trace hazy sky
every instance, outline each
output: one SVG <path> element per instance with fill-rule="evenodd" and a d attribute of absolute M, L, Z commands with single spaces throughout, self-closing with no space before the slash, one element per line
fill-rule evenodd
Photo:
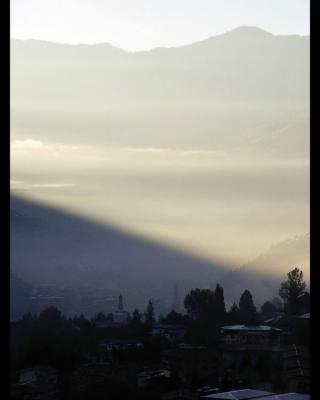
<path fill-rule="evenodd" d="M 211 150 L 191 150 L 160 148 L 114 148 L 108 147 L 56 145 L 28 139 L 12 141 L 12 187 L 18 194 L 88 216 L 98 221 L 114 225 L 181 248 L 205 258 L 217 260 L 238 266 L 267 250 L 269 246 L 309 231 L 308 204 L 308 161 L 303 159 L 263 159 L 260 155 L 227 153 Z"/>
<path fill-rule="evenodd" d="M 179 46 L 200 40 L 210 36 L 222 33 L 242 25 L 257 26 L 275 34 L 290 34 L 309 35 L 309 1 L 303 0 L 160 0 L 11 0 L 11 37 L 25 39 L 30 38 L 69 43 L 88 43 L 107 42 L 127 50 L 142 50 L 160 46 Z"/>

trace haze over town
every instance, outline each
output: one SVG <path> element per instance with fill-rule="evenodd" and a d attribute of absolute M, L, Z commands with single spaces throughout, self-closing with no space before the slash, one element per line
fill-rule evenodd
<path fill-rule="evenodd" d="M 308 2 L 296 1 L 279 5 L 279 15 L 275 19 L 271 2 L 242 1 L 244 7 L 252 7 L 252 13 L 237 12 L 233 6 L 231 14 L 215 25 L 214 13 L 191 13 L 192 2 L 174 2 L 171 10 L 176 30 L 168 19 L 171 34 L 165 35 L 165 26 L 161 24 L 167 16 L 163 9 L 150 11 L 143 1 L 136 3 L 136 10 L 111 2 L 81 2 L 71 29 L 67 30 L 66 17 L 73 11 L 74 2 L 68 2 L 60 19 L 60 34 L 51 19 L 44 30 L 50 14 L 59 16 L 59 7 L 49 2 L 49 10 L 34 0 L 38 14 L 33 15 L 27 5 L 19 1 L 12 1 L 12 39 L 11 62 L 11 173 L 13 193 L 51 205 L 171 246 L 204 259 L 219 262 L 230 268 L 238 267 L 269 251 L 270 247 L 294 238 L 304 243 L 309 231 L 309 70 Z M 309 248 L 300 245 L 298 261 L 308 277 Z M 282 254 L 281 265 L 268 266 L 268 273 L 284 274 L 291 259 Z M 89 28 L 87 36 L 80 35 L 79 28 L 89 8 Z M 116 17 L 118 30 L 112 30 L 112 24 L 103 24 L 97 15 L 102 9 L 108 21 Z M 227 8 L 216 2 L 201 1 L 200 7 L 218 7 L 216 11 L 227 13 Z M 184 11 L 184 24 L 190 23 L 190 30 L 183 29 L 177 17 L 179 9 Z M 118 41 L 113 40 L 120 27 L 129 21 Z M 162 30 L 157 31 L 149 21 L 155 21 Z M 140 34 L 135 31 L 132 24 L 139 24 Z M 149 49 L 160 45 L 174 48 Z M 108 41 L 131 52 L 112 46 Z M 65 44 L 82 42 L 88 45 Z"/>

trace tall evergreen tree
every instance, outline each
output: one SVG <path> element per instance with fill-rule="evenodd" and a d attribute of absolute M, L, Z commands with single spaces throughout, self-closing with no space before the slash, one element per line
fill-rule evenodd
<path fill-rule="evenodd" d="M 257 312 L 256 308 L 254 304 L 252 295 L 249 290 L 245 290 L 241 296 L 239 303 L 240 314 L 244 324 L 257 324 L 259 321 Z"/>
<path fill-rule="evenodd" d="M 93 320 L 101 322 L 103 322 L 107 321 L 107 317 L 101 312 L 99 312 L 93 319 Z"/>
<path fill-rule="evenodd" d="M 284 282 L 282 282 L 280 287 L 279 292 L 280 297 L 284 300 L 285 306 L 285 310 L 288 314 L 292 315 L 296 315 L 299 313 L 301 306 L 301 301 L 306 289 L 306 284 L 303 279 L 303 272 L 298 269 L 300 268 L 295 268 L 287 274 L 287 280 Z"/>
<path fill-rule="evenodd" d="M 134 309 L 132 316 L 131 322 L 132 324 L 136 324 L 137 325 L 141 323 L 142 316 L 141 315 L 138 309 Z"/>
<path fill-rule="evenodd" d="M 224 299 L 224 294 L 222 286 L 221 287 L 218 283 L 216 286 L 215 293 L 216 306 L 218 314 L 219 317 L 224 318 L 226 313 L 226 311 Z"/>
<path fill-rule="evenodd" d="M 310 312 L 310 294 L 307 292 L 306 292 L 301 296 L 300 303 L 300 313 L 306 313 Z"/>
<path fill-rule="evenodd" d="M 283 304 L 282 300 L 278 297 L 274 297 L 271 302 L 272 302 L 272 304 L 276 307 L 277 311 L 283 311 Z"/>
<path fill-rule="evenodd" d="M 228 322 L 231 324 L 237 324 L 241 322 L 240 312 L 239 308 L 235 302 L 234 302 L 230 309 L 228 313 Z"/>
<path fill-rule="evenodd" d="M 215 292 L 209 289 L 201 289 L 197 288 L 190 291 L 186 296 L 184 301 L 184 305 L 187 310 L 189 316 L 193 319 L 205 319 L 209 320 L 214 319 L 216 308 L 215 306 L 216 304 Z"/>
<path fill-rule="evenodd" d="M 261 310 L 264 316 L 268 317 L 269 316 L 273 316 L 277 313 L 277 309 L 275 305 L 271 302 L 270 301 L 266 301 L 261 307 Z"/>

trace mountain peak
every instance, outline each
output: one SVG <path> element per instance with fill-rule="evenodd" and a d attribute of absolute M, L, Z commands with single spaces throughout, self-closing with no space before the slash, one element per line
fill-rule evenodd
<path fill-rule="evenodd" d="M 228 31 L 221 35 L 222 36 L 246 36 L 251 35 L 249 36 L 269 37 L 273 36 L 273 34 L 261 28 L 254 26 L 241 26 L 239 27 L 238 27 Z"/>
<path fill-rule="evenodd" d="M 263 29 L 256 26 L 244 25 L 243 26 L 239 26 L 224 33 L 225 35 L 232 34 L 238 34 L 245 35 L 249 34 L 269 36 L 273 36 L 273 34 Z"/>

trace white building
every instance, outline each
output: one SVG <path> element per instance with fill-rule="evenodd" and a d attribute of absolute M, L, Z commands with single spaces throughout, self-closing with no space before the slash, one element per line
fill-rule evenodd
<path fill-rule="evenodd" d="M 118 309 L 112 313 L 113 315 L 114 324 L 115 323 L 120 324 L 124 324 L 128 323 L 128 321 L 129 313 L 123 309 L 123 298 L 121 294 L 120 293 L 118 305 Z"/>

